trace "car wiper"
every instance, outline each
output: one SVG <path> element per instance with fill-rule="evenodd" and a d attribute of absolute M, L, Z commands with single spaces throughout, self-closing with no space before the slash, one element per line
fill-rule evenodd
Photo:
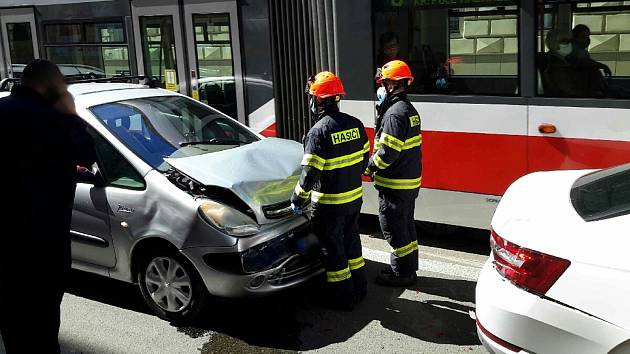
<path fill-rule="evenodd" d="M 203 144 L 210 145 L 214 144 L 225 145 L 233 145 L 231 144 L 240 145 L 247 144 L 250 142 L 234 139 L 213 138 L 208 140 L 195 141 L 183 142 L 179 143 L 180 147 L 190 146 L 197 145 L 205 145 Z"/>

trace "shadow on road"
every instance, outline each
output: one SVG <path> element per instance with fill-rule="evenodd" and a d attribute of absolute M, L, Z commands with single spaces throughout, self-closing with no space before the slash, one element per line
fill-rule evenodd
<path fill-rule="evenodd" d="M 321 305 L 319 293 L 324 280 L 317 278 L 302 286 L 267 298 L 243 300 L 214 299 L 202 319 L 190 327 L 179 327 L 179 331 L 195 338 L 208 335 L 210 340 L 200 349 L 203 354 L 236 352 L 265 353 L 289 352 L 322 348 L 331 344 L 345 342 L 374 321 L 380 322 L 381 326 L 394 332 L 432 343 L 462 345 L 479 345 L 475 325 L 469 314 L 474 302 L 475 283 L 471 281 L 428 277 L 420 277 L 417 284 L 407 291 L 377 286 L 370 282 L 368 298 L 352 312 L 340 312 L 327 309 Z M 151 314 L 142 298 L 136 285 L 124 283 L 103 277 L 73 270 L 68 293 L 92 300 L 133 311 Z M 455 240 L 461 235 L 437 236 L 420 234 L 421 244 L 452 249 L 463 241 Z M 469 252 L 471 247 L 486 254 L 487 242 L 486 231 L 480 231 L 472 247 L 468 239 L 466 247 Z M 383 264 L 367 261 L 366 268 L 370 281 L 374 278 Z M 372 218 L 361 222 L 364 228 L 378 231 L 378 219 Z M 423 293 L 422 300 L 418 299 L 414 292 Z"/>
<path fill-rule="evenodd" d="M 271 298 L 252 301 L 220 301 L 196 327 L 214 333 L 201 353 L 239 352 L 243 351 L 266 353 L 268 349 L 292 351 L 319 349 L 331 344 L 345 342 L 373 321 L 379 321 L 382 326 L 394 332 L 432 343 L 462 345 L 479 345 L 474 322 L 468 315 L 473 308 L 458 302 L 471 302 L 474 298 L 474 282 L 426 277 L 420 277 L 418 285 L 409 290 L 439 296 L 441 300 L 419 301 L 401 289 L 386 288 L 370 284 L 368 298 L 352 312 L 333 311 L 321 306 L 318 295 L 323 279 L 317 279 L 302 287 Z M 367 262 L 367 270 L 371 280 L 380 269 L 383 264 Z M 261 348 L 257 351 L 251 348 L 252 345 Z"/>
<path fill-rule="evenodd" d="M 446 225 L 422 222 L 417 222 L 416 227 L 418 234 L 419 244 L 423 246 L 452 250 L 483 255 L 489 255 L 490 251 L 489 240 L 490 235 L 488 230 L 468 228 Z M 360 232 L 371 237 L 383 239 L 383 237 L 377 216 L 362 214 L 360 221 Z"/>
<path fill-rule="evenodd" d="M 420 277 L 417 284 L 406 292 L 402 289 L 386 288 L 369 283 L 369 296 L 352 312 L 341 312 L 327 309 L 321 305 L 319 293 L 324 280 L 317 278 L 302 286 L 268 298 L 244 300 L 215 299 L 202 318 L 194 326 L 177 328 L 192 337 L 209 336 L 209 340 L 201 349 L 202 354 L 231 352 L 268 353 L 289 352 L 322 348 L 331 344 L 344 342 L 352 337 L 373 321 L 379 321 L 383 327 L 398 333 L 432 343 L 462 345 L 479 345 L 474 322 L 469 316 L 470 306 L 474 299 L 475 283 L 471 281 L 424 277 Z M 137 286 L 73 270 L 70 294 L 137 312 L 150 313 L 138 291 Z M 370 280 L 374 278 L 383 264 L 367 261 L 366 268 Z M 423 292 L 428 299 L 420 302 L 413 292 Z"/>

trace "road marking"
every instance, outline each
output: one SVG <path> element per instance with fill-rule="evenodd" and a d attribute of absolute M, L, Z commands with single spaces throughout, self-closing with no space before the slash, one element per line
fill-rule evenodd
<path fill-rule="evenodd" d="M 475 281 L 478 279 L 481 268 L 473 267 L 450 263 L 427 259 L 419 258 L 419 269 L 425 271 L 463 278 Z M 390 264 L 390 253 L 378 250 L 371 249 L 366 247 L 362 247 L 364 258 L 373 261 L 385 264 Z"/>
<path fill-rule="evenodd" d="M 419 251 L 422 259 L 422 255 L 431 256 L 429 257 L 439 258 L 456 263 L 458 262 L 460 263 L 464 263 L 475 268 L 482 268 L 485 263 L 485 260 L 481 261 L 479 261 L 460 259 L 455 257 L 451 257 L 439 254 L 437 254 L 426 252 L 421 249 Z"/>

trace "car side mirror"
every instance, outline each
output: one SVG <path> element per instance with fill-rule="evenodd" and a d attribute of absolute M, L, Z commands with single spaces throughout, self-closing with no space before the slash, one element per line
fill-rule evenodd
<path fill-rule="evenodd" d="M 91 184 L 97 187 L 104 187 L 104 181 L 97 167 L 95 166 L 91 169 L 81 166 L 76 165 L 76 181 L 79 183 Z"/>

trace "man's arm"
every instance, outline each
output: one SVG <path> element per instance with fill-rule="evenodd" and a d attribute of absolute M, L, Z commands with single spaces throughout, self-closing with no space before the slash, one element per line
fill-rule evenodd
<path fill-rule="evenodd" d="M 307 135 L 305 139 L 305 152 L 301 164 L 303 167 L 300 179 L 291 198 L 292 203 L 299 207 L 306 205 L 310 199 L 310 195 L 313 187 L 319 180 L 325 164 L 325 153 L 324 138 L 319 130 L 313 128 Z"/>
<path fill-rule="evenodd" d="M 382 131 L 379 140 L 379 147 L 370 160 L 366 172 L 375 172 L 386 169 L 397 160 L 403 148 L 406 135 L 406 126 L 404 122 L 405 117 L 400 117 L 397 115 L 388 115 L 383 119 L 382 126 Z"/>
<path fill-rule="evenodd" d="M 77 165 L 91 169 L 91 167 L 97 160 L 94 142 L 88 130 L 87 124 L 79 117 L 75 115 L 67 115 L 66 119 L 70 121 L 70 138 L 73 144 L 74 160 Z"/>

